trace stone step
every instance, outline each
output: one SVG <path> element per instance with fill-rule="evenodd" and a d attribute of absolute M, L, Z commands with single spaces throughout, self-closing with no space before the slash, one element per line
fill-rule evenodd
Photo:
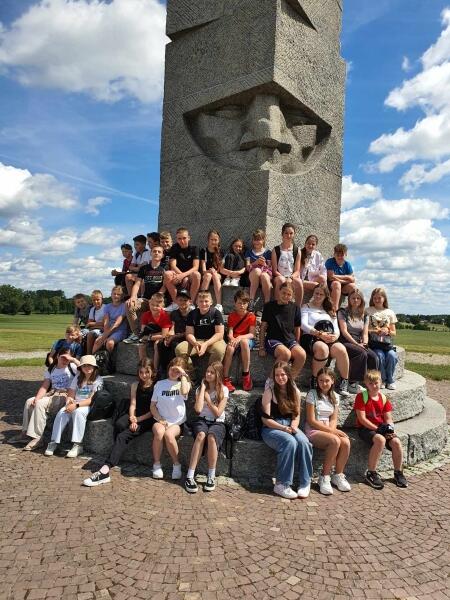
<path fill-rule="evenodd" d="M 122 342 L 117 345 L 116 364 L 116 372 L 122 374 L 135 375 L 137 372 L 137 366 L 139 361 L 138 348 L 138 344 L 126 344 Z M 269 356 L 263 358 L 259 357 L 258 352 L 254 350 L 251 354 L 251 374 L 255 385 L 263 385 L 273 365 L 274 359 Z M 311 374 L 311 359 L 308 357 L 305 365 L 300 374 L 299 381 L 301 386 L 309 386 Z M 398 347 L 397 349 L 399 360 L 396 369 L 396 378 L 399 379 L 403 376 L 405 360 L 405 349 Z M 241 369 L 239 357 L 235 357 L 231 369 L 230 374 L 234 381 L 239 385 L 241 378 Z M 206 356 L 198 361 L 198 372 L 204 373 L 209 359 Z"/>

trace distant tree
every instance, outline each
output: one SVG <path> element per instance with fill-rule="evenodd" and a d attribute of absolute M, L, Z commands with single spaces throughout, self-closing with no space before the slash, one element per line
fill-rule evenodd
<path fill-rule="evenodd" d="M 416 330 L 428 331 L 430 329 L 428 325 L 425 323 L 418 323 L 414 325 L 413 329 Z"/>
<path fill-rule="evenodd" d="M 61 297 L 55 296 L 53 296 L 48 299 L 48 301 L 51 312 L 55 314 L 59 312 L 60 308 Z"/>
<path fill-rule="evenodd" d="M 411 315 L 410 318 L 410 322 L 414 325 L 416 325 L 420 323 L 420 316 L 418 315 Z"/>
<path fill-rule="evenodd" d="M 0 312 L 6 314 L 11 314 L 13 315 L 18 313 L 23 303 L 24 298 L 22 290 L 10 285 L 2 285 L 0 288 Z"/>
<path fill-rule="evenodd" d="M 22 310 L 26 315 L 30 315 L 33 312 L 34 308 L 34 304 L 32 298 L 28 296 L 29 297 L 25 297 L 25 299 L 22 305 Z"/>

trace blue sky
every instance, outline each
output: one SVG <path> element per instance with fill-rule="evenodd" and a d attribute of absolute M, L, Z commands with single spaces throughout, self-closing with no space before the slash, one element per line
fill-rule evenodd
<path fill-rule="evenodd" d="M 119 245 L 138 233 L 156 230 L 159 187 L 159 158 L 163 75 L 165 6 L 156 0 L 61 0 L 33 1 L 1 0 L 0 13 L 0 281 L 25 288 L 62 288 L 69 294 L 99 287 L 106 293 L 112 284 L 108 272 L 121 263 Z M 348 65 L 344 154 L 343 207 L 340 237 L 348 243 L 360 286 L 368 292 L 377 285 L 386 285 L 392 306 L 399 312 L 448 312 L 449 279 L 450 137 L 450 0 L 345 0 L 341 51 Z"/>

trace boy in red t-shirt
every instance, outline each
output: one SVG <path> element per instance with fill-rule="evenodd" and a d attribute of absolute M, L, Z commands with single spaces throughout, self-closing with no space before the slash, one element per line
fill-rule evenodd
<path fill-rule="evenodd" d="M 235 306 L 235 310 L 228 316 L 228 342 L 223 363 L 224 371 L 224 384 L 231 392 L 236 391 L 229 374 L 234 352 L 241 352 L 242 374 L 242 386 L 244 391 L 251 391 L 253 384 L 250 374 L 250 352 L 255 345 L 256 315 L 248 310 L 250 299 L 247 293 L 242 290 L 238 290 L 234 296 Z"/>
<path fill-rule="evenodd" d="M 164 295 L 158 291 L 152 295 L 149 301 L 149 306 L 150 310 L 143 313 L 141 317 L 141 328 L 139 336 L 142 340 L 143 336 L 147 336 L 147 344 L 141 340 L 138 348 L 140 360 L 147 358 L 146 345 L 153 345 L 153 343 L 167 336 L 172 325 L 170 315 L 164 309 Z"/>
<path fill-rule="evenodd" d="M 385 447 L 392 452 L 392 456 L 394 467 L 394 480 L 397 486 L 404 488 L 408 485 L 407 481 L 402 471 L 403 457 L 402 445 L 394 430 L 394 425 L 391 412 L 392 406 L 389 400 L 380 392 L 381 384 L 381 373 L 375 370 L 371 370 L 366 373 L 364 381 L 367 389 L 356 395 L 354 406 L 357 418 L 357 426 L 360 438 L 371 446 L 368 461 L 368 469 L 366 473 L 366 482 L 376 489 L 383 489 L 384 484 L 376 469 L 382 453 Z"/>

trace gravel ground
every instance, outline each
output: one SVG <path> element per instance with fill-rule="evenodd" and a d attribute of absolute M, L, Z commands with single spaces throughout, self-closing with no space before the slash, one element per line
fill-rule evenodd
<path fill-rule="evenodd" d="M 429 354 L 423 353 L 411 352 L 407 352 L 406 360 L 410 362 L 414 362 L 418 363 L 438 365 L 450 365 L 450 355 Z"/>

